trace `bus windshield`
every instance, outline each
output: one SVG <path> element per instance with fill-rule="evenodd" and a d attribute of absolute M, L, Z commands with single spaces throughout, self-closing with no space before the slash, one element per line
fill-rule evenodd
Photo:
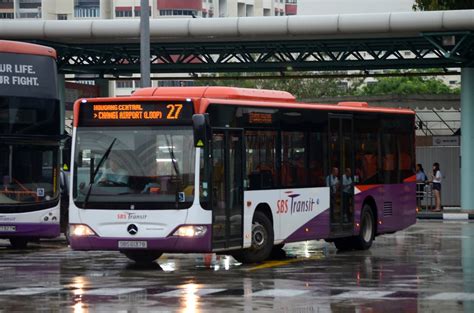
<path fill-rule="evenodd" d="M 192 127 L 162 126 L 158 127 L 81 127 L 77 129 L 74 162 L 74 173 L 73 184 L 74 200 L 77 206 L 82 208 L 99 209 L 172 209 L 189 207 L 193 200 L 194 185 L 195 157 Z"/>
<path fill-rule="evenodd" d="M 10 206 L 14 204 L 35 204 L 52 200 L 56 200 L 59 194 L 58 189 L 57 175 L 58 147 L 37 146 L 30 144 L 0 144 L 0 207 L 5 206 Z"/>

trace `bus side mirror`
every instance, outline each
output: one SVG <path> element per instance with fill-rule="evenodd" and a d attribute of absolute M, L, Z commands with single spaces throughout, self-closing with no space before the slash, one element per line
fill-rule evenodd
<path fill-rule="evenodd" d="M 210 138 L 210 126 L 208 114 L 195 114 L 192 116 L 194 135 L 194 146 L 197 147 L 204 147 Z"/>

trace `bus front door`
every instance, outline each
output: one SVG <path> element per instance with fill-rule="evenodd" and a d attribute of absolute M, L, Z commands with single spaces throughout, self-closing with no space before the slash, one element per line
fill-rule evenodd
<path fill-rule="evenodd" d="M 243 130 L 239 129 L 214 129 L 212 139 L 212 166 L 211 173 L 212 177 L 211 182 L 212 184 L 211 189 L 213 220 L 213 250 L 216 251 L 226 249 L 242 247 L 243 239 L 243 191 L 244 159 Z"/>
<path fill-rule="evenodd" d="M 353 230 L 354 204 L 354 163 L 353 140 L 353 120 L 351 115 L 342 115 L 330 114 L 329 137 L 329 161 L 330 167 L 326 182 L 327 186 L 330 187 L 330 200 L 331 232 L 336 235 L 342 235 L 346 232 L 350 232 Z"/>

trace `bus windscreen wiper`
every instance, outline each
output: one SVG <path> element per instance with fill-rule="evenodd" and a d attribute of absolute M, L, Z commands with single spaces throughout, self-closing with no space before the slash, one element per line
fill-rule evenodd
<path fill-rule="evenodd" d="M 177 161 L 175 157 L 174 151 L 173 140 L 172 136 L 168 136 L 169 135 L 165 136 L 166 141 L 169 148 L 168 149 L 173 167 L 175 171 L 176 175 L 175 185 L 176 185 L 175 201 L 175 205 L 178 210 L 179 204 L 179 195 L 181 186 L 180 182 L 181 178 L 180 177 L 180 173 Z"/>
<path fill-rule="evenodd" d="M 91 193 L 93 183 L 97 174 L 99 169 L 108 157 L 111 151 L 113 146 L 117 139 L 115 137 L 102 157 L 99 161 L 94 171 L 89 183 L 88 190 L 86 196 L 84 200 L 83 207 L 86 208 L 87 203 Z"/>

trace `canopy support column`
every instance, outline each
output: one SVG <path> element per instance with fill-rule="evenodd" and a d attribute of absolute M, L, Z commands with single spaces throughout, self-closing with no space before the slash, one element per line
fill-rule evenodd
<path fill-rule="evenodd" d="M 462 68 L 461 73 L 461 172 L 461 209 L 466 210 L 474 210 L 474 193 L 472 189 L 474 185 L 474 68 Z"/>

